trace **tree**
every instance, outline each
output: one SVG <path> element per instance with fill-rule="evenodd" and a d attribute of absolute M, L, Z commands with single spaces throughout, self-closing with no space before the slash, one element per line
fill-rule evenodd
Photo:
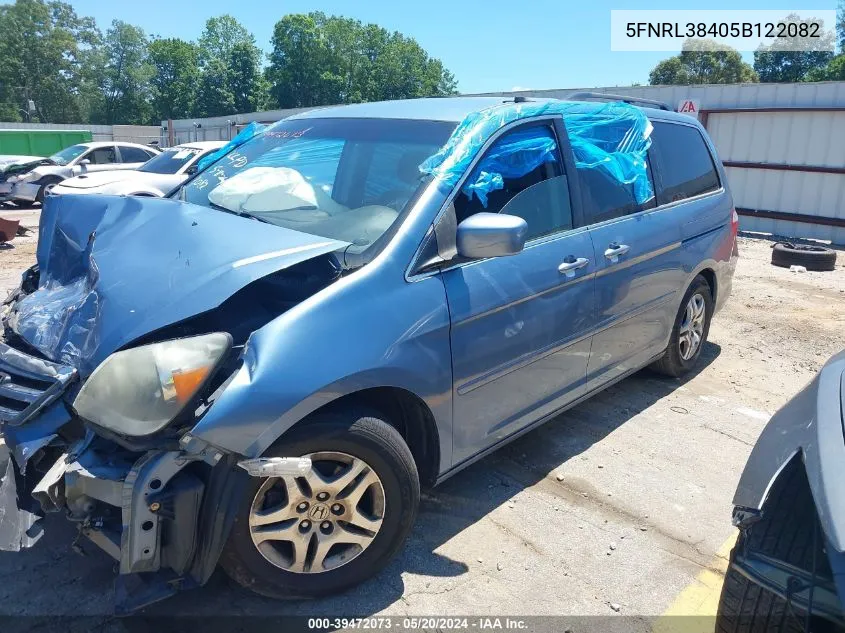
<path fill-rule="evenodd" d="M 845 54 L 840 54 L 833 59 L 826 67 L 815 69 L 808 74 L 806 78 L 807 81 L 845 81 Z"/>
<path fill-rule="evenodd" d="M 260 69 L 260 51 L 256 46 L 241 42 L 234 45 L 229 53 L 227 64 L 228 76 L 228 90 L 233 95 L 234 108 L 237 113 L 259 111 L 266 108 L 269 90 L 269 85 Z"/>
<path fill-rule="evenodd" d="M 722 84 L 756 82 L 760 80 L 751 66 L 743 61 L 738 51 L 729 47 L 707 40 L 688 39 L 684 43 L 680 54 L 659 62 L 648 76 L 650 85 L 709 84 Z"/>
<path fill-rule="evenodd" d="M 377 100 L 453 94 L 456 90 L 455 78 L 438 59 L 433 58 L 414 40 L 397 32 L 391 33 L 376 25 L 336 16 L 327 16 L 320 11 L 307 14 L 289 14 L 276 23 L 271 43 L 270 63 L 265 74 L 272 85 L 271 93 L 280 107 L 298 107 Z"/>
<path fill-rule="evenodd" d="M 16 0 L 14 4 L 0 4 L 0 113 L 3 120 L 29 120 L 47 122 L 80 122 L 82 115 L 81 95 L 83 78 L 80 71 L 87 54 L 100 40 L 100 34 L 92 18 L 79 17 L 70 5 L 59 1 L 31 0 Z M 29 100 L 34 102 L 35 110 L 30 115 Z"/>
<path fill-rule="evenodd" d="M 833 32 L 828 32 L 823 38 L 795 37 L 788 37 L 776 44 L 762 45 L 754 52 L 754 69 L 757 73 L 761 82 L 796 82 L 804 80 L 812 71 L 825 67 L 835 56 L 831 50 L 836 41 Z M 819 21 L 815 18 L 801 19 L 797 14 L 790 14 L 782 22 L 801 24 Z"/>
<path fill-rule="evenodd" d="M 156 120 L 187 118 L 193 114 L 200 77 L 199 64 L 199 49 L 195 44 L 176 38 L 156 39 L 149 44 L 149 61 L 154 70 L 151 83 L 153 115 Z"/>
<path fill-rule="evenodd" d="M 106 124 L 145 124 L 152 121 L 152 112 L 150 104 L 150 83 L 155 71 L 148 58 L 148 42 L 143 29 L 115 19 L 106 33 L 104 45 L 100 59 L 102 66 L 99 71 L 102 100 L 100 107 L 95 109 L 93 119 Z"/>
<path fill-rule="evenodd" d="M 839 51 L 841 54 L 845 54 L 845 0 L 840 0 L 837 11 L 837 18 L 836 29 Z"/>
<path fill-rule="evenodd" d="M 332 80 L 328 77 L 322 77 L 328 54 L 325 43 L 321 37 L 321 27 L 317 25 L 317 20 L 323 21 L 325 17 L 322 13 L 311 13 L 307 15 L 301 14 L 287 15 L 276 23 L 271 41 L 272 51 L 269 56 L 270 63 L 265 74 L 271 84 L 271 94 L 281 108 L 313 106 L 325 104 L 327 84 Z"/>
<path fill-rule="evenodd" d="M 197 45 L 202 72 L 197 98 L 198 114 L 202 116 L 217 116 L 258 110 L 266 106 L 269 85 L 262 74 L 261 65 L 262 54 L 251 33 L 229 14 L 208 19 Z"/>
<path fill-rule="evenodd" d="M 199 117 L 222 116 L 235 113 L 235 98 L 230 88 L 229 71 L 224 62 L 215 59 L 208 62 L 202 73 L 198 89 L 194 115 Z"/>
<path fill-rule="evenodd" d="M 248 45 L 256 48 L 254 36 L 231 15 L 226 14 L 221 16 L 209 18 L 206 22 L 205 27 L 197 43 L 201 53 L 201 62 L 206 63 L 213 59 L 224 60 L 229 58 L 234 47 L 238 45 Z"/>

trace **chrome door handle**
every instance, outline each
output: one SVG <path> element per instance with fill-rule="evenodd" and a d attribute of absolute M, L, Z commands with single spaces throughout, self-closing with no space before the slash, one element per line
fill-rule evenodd
<path fill-rule="evenodd" d="M 618 257 L 618 256 L 626 254 L 630 250 L 630 246 L 622 244 L 615 243 L 611 243 L 604 253 L 605 257 L 612 260 Z"/>
<path fill-rule="evenodd" d="M 575 259 L 570 257 L 559 265 L 558 269 L 560 273 L 565 274 L 570 273 L 574 273 L 574 271 L 589 265 L 589 259 L 585 258 L 579 258 Z"/>

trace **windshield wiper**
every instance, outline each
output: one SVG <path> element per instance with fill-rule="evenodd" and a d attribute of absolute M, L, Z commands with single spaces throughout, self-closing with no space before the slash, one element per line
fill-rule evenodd
<path fill-rule="evenodd" d="M 238 211 L 233 210 L 218 204 L 208 201 L 209 206 L 214 209 L 219 210 L 242 217 L 253 219 L 264 223 L 275 224 L 266 219 L 261 217 L 242 210 Z"/>

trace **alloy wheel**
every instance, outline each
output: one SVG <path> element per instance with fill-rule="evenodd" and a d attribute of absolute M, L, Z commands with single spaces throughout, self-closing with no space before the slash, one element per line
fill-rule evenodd
<path fill-rule="evenodd" d="M 700 347 L 704 334 L 704 330 L 706 315 L 706 304 L 704 298 L 701 294 L 696 293 L 689 300 L 685 309 L 684 315 L 680 325 L 679 336 L 679 350 L 682 359 L 687 361 L 694 357 Z"/>
<path fill-rule="evenodd" d="M 307 455 L 312 461 L 312 468 L 305 476 L 268 478 L 257 491 L 250 509 L 249 526 L 253 544 L 267 561 L 284 570 L 297 573 L 319 573 L 335 569 L 353 560 L 371 545 L 381 527 L 385 511 L 385 495 L 382 483 L 375 471 L 362 459 L 340 452 L 320 452 Z"/>

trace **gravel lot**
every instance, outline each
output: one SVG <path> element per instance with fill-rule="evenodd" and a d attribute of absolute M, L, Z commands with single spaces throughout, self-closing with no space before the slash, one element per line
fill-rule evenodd
<path fill-rule="evenodd" d="M 698 374 L 679 382 L 643 371 L 568 412 L 461 473 L 425 496 L 413 535 L 402 555 L 374 580 L 342 596 L 313 602 L 273 602 L 235 587 L 219 571 L 206 588 L 188 592 L 149 608 L 147 614 L 220 615 L 229 614 L 350 616 L 376 614 L 407 615 L 529 615 L 534 614 L 629 615 L 626 626 L 644 630 L 704 568 L 714 568 L 714 554 L 731 535 L 730 502 L 741 468 L 767 417 L 797 392 L 832 354 L 840 350 L 845 317 L 845 256 L 833 273 L 795 273 L 769 266 L 771 240 L 743 236 L 732 298 L 713 323 Z M 124 627 L 111 617 L 113 562 L 93 546 L 86 546 L 87 556 L 81 557 L 69 549 L 75 531 L 60 516 L 49 516 L 46 535 L 34 549 L 18 554 L 0 553 L 0 614 L 59 615 L 84 614 L 95 615 L 103 631 Z M 35 236 L 16 239 L 12 248 L 0 249 L 0 293 L 17 283 L 20 272 L 34 260 Z M 37 212 L 0 212 L 6 217 L 22 217 L 25 225 L 37 224 Z"/>

